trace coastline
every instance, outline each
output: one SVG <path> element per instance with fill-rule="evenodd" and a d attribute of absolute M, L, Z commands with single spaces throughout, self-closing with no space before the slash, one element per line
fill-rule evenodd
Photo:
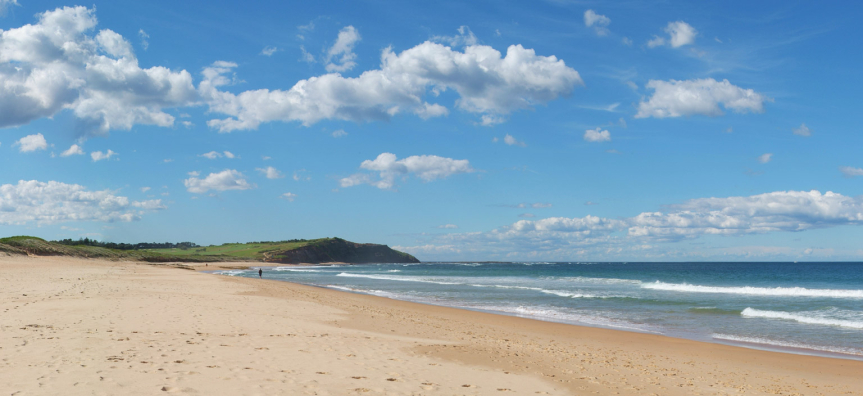
<path fill-rule="evenodd" d="M 503 392 L 559 394 L 775 394 L 861 394 L 863 361 L 782 353 L 648 334 L 548 322 L 510 316 L 414 303 L 281 281 L 209 276 L 164 265 L 55 258 L 0 258 L 0 292 L 3 296 L 2 348 L 4 377 L 1 388 L 30 393 L 49 393 L 70 385 L 69 395 L 98 391 L 149 394 L 164 388 L 167 392 L 216 394 L 251 393 L 317 394 L 499 394 Z M 260 266 L 247 263 L 219 263 L 215 266 L 196 265 L 192 268 L 205 271 Z"/>

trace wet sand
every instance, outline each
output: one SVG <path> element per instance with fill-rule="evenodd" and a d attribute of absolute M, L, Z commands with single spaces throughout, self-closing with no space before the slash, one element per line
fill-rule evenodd
<path fill-rule="evenodd" d="M 553 394 L 706 395 L 744 394 L 863 395 L 863 362 L 771 352 L 659 336 L 560 324 L 406 302 L 275 281 L 226 277 L 161 265 L 45 257 L 0 257 L 0 393 L 19 395 L 68 394 L 154 394 L 415 395 Z M 245 267 L 248 263 L 218 265 Z M 215 271 L 218 266 L 196 267 Z"/>

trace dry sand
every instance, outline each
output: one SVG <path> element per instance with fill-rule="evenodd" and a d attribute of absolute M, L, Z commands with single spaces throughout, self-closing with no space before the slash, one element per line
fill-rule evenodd
<path fill-rule="evenodd" d="M 642 334 L 557 324 L 391 300 L 281 282 L 227 277 L 174 268 L 135 263 L 53 258 L 0 257 L 0 395 L 126 395 L 130 394 L 271 395 L 487 395 L 577 394 L 680 395 L 710 394 L 863 395 L 863 362 L 769 352 Z"/>

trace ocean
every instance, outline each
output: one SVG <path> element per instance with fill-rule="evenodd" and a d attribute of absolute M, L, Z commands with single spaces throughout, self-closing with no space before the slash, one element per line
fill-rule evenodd
<path fill-rule="evenodd" d="M 535 262 L 513 263 L 442 263 L 264 267 L 264 278 L 298 283 L 421 303 L 453 307 L 556 322 L 648 333 L 769 350 L 863 360 L 863 263 L 697 263 L 555 263 Z M 256 269 L 220 271 L 225 276 L 258 277 Z"/>

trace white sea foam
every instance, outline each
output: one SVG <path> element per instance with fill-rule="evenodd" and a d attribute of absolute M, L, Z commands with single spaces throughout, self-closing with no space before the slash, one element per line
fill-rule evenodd
<path fill-rule="evenodd" d="M 863 329 L 863 313 L 851 311 L 833 309 L 814 311 L 792 312 L 760 310 L 749 307 L 741 311 L 741 316 L 748 318 L 761 318 L 791 320 L 801 323 L 819 325 L 836 326 L 855 329 Z"/>
<path fill-rule="evenodd" d="M 640 284 L 643 282 L 636 280 L 627 279 L 607 278 L 602 278 L 582 277 L 547 277 L 542 279 L 557 280 L 579 283 L 600 284 Z"/>
<path fill-rule="evenodd" d="M 463 284 L 458 282 L 452 282 L 437 280 L 440 278 L 434 278 L 411 276 L 385 275 L 359 274 L 343 272 L 336 275 L 344 278 L 345 277 L 364 278 L 371 279 L 384 280 L 399 281 L 414 282 L 429 283 L 447 285 Z"/>
<path fill-rule="evenodd" d="M 837 298 L 863 298 L 863 290 L 843 289 L 810 289 L 799 287 L 779 287 L 771 288 L 746 286 L 738 287 L 703 286 L 699 285 L 667 283 L 658 281 L 651 283 L 644 283 L 640 286 L 646 289 L 681 292 L 730 294 L 749 295 L 784 297 L 814 297 Z"/>
<path fill-rule="evenodd" d="M 818 346 L 795 342 L 775 340 L 759 337 L 747 337 L 724 334 L 713 334 L 711 338 L 721 340 L 745 343 L 766 345 L 789 348 L 802 349 L 851 355 L 863 356 L 863 350 L 850 348 L 846 348 L 826 346 Z"/>
<path fill-rule="evenodd" d="M 407 300 L 412 301 L 414 300 L 405 295 L 380 290 L 368 289 L 363 289 L 353 288 L 335 285 L 326 285 L 327 288 L 353 292 L 374 295 L 393 299 L 402 300 Z"/>
<path fill-rule="evenodd" d="M 522 306 L 513 307 L 511 306 L 478 306 L 473 308 L 497 312 L 546 321 L 573 323 L 630 330 L 642 332 L 662 333 L 647 325 L 633 323 L 623 320 L 603 316 L 598 313 L 584 312 L 569 312 L 558 309 L 536 307 Z"/>
<path fill-rule="evenodd" d="M 230 276 L 234 276 L 239 275 L 247 271 L 243 270 L 226 270 L 224 271 L 220 271 L 214 272 L 214 274 Z"/>

